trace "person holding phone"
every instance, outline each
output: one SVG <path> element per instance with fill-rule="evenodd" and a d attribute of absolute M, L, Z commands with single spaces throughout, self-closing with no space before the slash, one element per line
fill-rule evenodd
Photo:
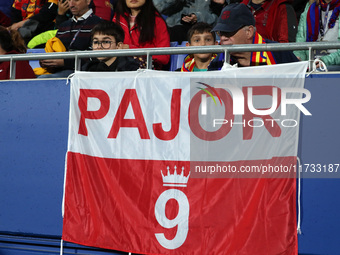
<path fill-rule="evenodd" d="M 60 24 L 66 21 L 71 17 L 72 17 L 72 13 L 70 11 L 69 5 L 69 1 L 67 0 L 59 0 L 58 3 L 58 10 L 56 18 L 56 28 L 58 28 Z"/>
<path fill-rule="evenodd" d="M 168 26 L 169 30 L 170 37 L 170 41 L 177 41 L 180 43 L 187 40 L 187 33 L 192 26 L 198 22 L 204 22 L 210 25 L 214 25 L 217 20 L 218 15 L 214 13 L 211 8 L 211 2 L 225 2 L 225 0 L 172 0 L 168 1 L 160 0 L 153 0 L 155 6 L 162 15 L 166 16 L 166 22 Z"/>
<path fill-rule="evenodd" d="M 102 21 L 102 19 L 94 14 L 91 8 L 89 7 L 91 0 L 68 0 L 68 4 L 71 12 L 73 16 L 68 20 L 60 24 L 57 32 L 56 36 L 62 43 L 65 47 L 67 51 L 75 51 L 86 50 L 90 49 L 91 43 L 91 32 L 93 27 Z M 69 75 L 74 72 L 75 59 L 47 59 L 45 60 L 41 60 L 40 63 L 41 67 L 49 69 L 51 74 L 42 75 L 37 78 L 65 78 Z"/>

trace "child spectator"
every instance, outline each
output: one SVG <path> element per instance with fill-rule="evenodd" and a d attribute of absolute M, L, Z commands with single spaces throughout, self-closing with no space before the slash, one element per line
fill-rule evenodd
<path fill-rule="evenodd" d="M 125 43 L 127 48 L 143 48 L 166 47 L 170 47 L 170 39 L 166 24 L 159 12 L 156 9 L 153 4 L 152 0 L 118 0 L 113 21 L 120 24 L 125 33 L 124 45 Z M 163 69 L 168 63 L 170 59 L 170 55 L 156 55 L 152 56 L 153 64 L 155 69 Z"/>
<path fill-rule="evenodd" d="M 96 25 L 92 30 L 92 50 L 106 50 L 123 49 L 124 33 L 122 28 L 117 24 L 110 21 L 104 21 Z M 87 63 L 83 66 L 82 70 L 87 71 L 133 71 L 139 69 L 139 64 L 133 57 L 123 56 L 117 57 L 99 57 L 94 59 Z"/>
<path fill-rule="evenodd" d="M 9 31 L 5 28 L 0 26 L 0 55 L 11 54 L 15 54 L 26 53 L 26 47 L 23 40 L 20 35 L 17 31 Z M 36 77 L 28 61 L 16 61 L 16 72 L 15 79 L 27 79 L 36 78 Z M 0 80 L 10 79 L 10 64 L 9 60 L 4 62 L 0 62 Z"/>
<path fill-rule="evenodd" d="M 188 42 L 185 46 L 196 46 L 215 45 L 217 44 L 216 40 L 216 36 L 214 32 L 211 32 L 213 26 L 203 22 L 199 22 L 192 26 L 188 32 Z M 217 55 L 212 53 L 195 53 L 197 54 L 188 55 L 184 60 L 181 70 L 183 72 L 188 72 L 207 71 L 208 67 L 210 63 Z"/>

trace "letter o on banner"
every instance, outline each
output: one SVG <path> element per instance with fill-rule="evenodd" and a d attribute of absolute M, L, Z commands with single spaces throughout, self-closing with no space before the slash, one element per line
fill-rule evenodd
<path fill-rule="evenodd" d="M 199 121 L 199 110 L 201 103 L 201 95 L 206 92 L 200 91 L 195 95 L 194 95 L 190 103 L 189 108 L 189 116 L 188 116 L 190 128 L 194 135 L 203 140 L 210 141 L 214 141 L 219 140 L 226 136 L 231 130 L 232 126 L 228 125 L 222 125 L 218 130 L 214 131 L 207 131 L 203 129 Z M 224 119 L 230 120 L 234 121 L 233 108 L 233 100 L 230 94 L 225 90 L 220 88 L 216 88 L 216 90 L 220 96 L 220 97 L 224 104 L 225 110 L 225 114 Z"/>

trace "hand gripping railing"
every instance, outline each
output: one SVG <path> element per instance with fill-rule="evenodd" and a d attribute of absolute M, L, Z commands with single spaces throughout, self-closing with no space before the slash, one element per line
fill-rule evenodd
<path fill-rule="evenodd" d="M 229 61 L 231 52 L 267 51 L 282 51 L 309 50 L 309 68 L 311 69 L 314 59 L 314 54 L 313 50 L 320 49 L 318 50 L 327 49 L 340 49 L 340 41 L 338 42 L 313 42 L 291 43 L 280 43 L 258 44 L 225 45 L 201 46 L 179 47 L 149 48 L 114 50 L 84 51 L 57 52 L 53 53 L 43 53 L 0 55 L 0 61 L 10 61 L 10 79 L 15 79 L 15 62 L 22 60 L 32 60 L 55 59 L 75 59 L 75 70 L 79 71 L 81 67 L 81 58 L 116 56 L 147 56 L 146 60 L 148 69 L 152 69 L 152 62 L 151 60 L 153 55 L 191 54 L 194 53 L 220 53 L 224 52 L 226 61 Z"/>

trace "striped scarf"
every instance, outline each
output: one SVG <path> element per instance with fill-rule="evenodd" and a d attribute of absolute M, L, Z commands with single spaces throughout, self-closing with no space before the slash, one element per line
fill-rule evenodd
<path fill-rule="evenodd" d="M 13 8 L 21 11 L 21 13 L 23 20 L 27 19 L 39 13 L 44 4 L 48 2 L 53 3 L 57 5 L 58 4 L 58 0 L 15 0 L 12 6 Z"/>
<path fill-rule="evenodd" d="M 251 55 L 251 59 L 250 66 L 267 65 L 277 64 L 276 63 L 276 62 L 272 52 L 268 51 L 263 51 L 261 52 L 252 52 Z M 253 44 L 265 44 L 265 40 L 263 39 L 261 35 L 256 32 L 253 40 Z"/>
<path fill-rule="evenodd" d="M 320 19 L 321 11 L 326 11 L 327 9 L 328 4 L 329 6 L 329 10 L 333 10 L 332 14 L 328 23 L 328 27 L 329 29 L 333 28 L 338 17 L 340 12 L 340 0 L 333 0 L 329 3 L 327 4 L 324 0 L 320 0 L 320 3 L 318 4 L 315 2 L 309 7 L 307 15 L 307 37 L 306 41 L 308 42 L 317 41 L 319 35 L 320 27 Z"/>
<path fill-rule="evenodd" d="M 188 55 L 184 60 L 183 64 L 181 68 L 181 72 L 193 72 L 195 65 L 195 60 L 193 56 L 192 55 Z M 215 57 L 216 59 L 217 54 L 213 54 L 212 59 L 211 57 L 211 62 Z"/>

